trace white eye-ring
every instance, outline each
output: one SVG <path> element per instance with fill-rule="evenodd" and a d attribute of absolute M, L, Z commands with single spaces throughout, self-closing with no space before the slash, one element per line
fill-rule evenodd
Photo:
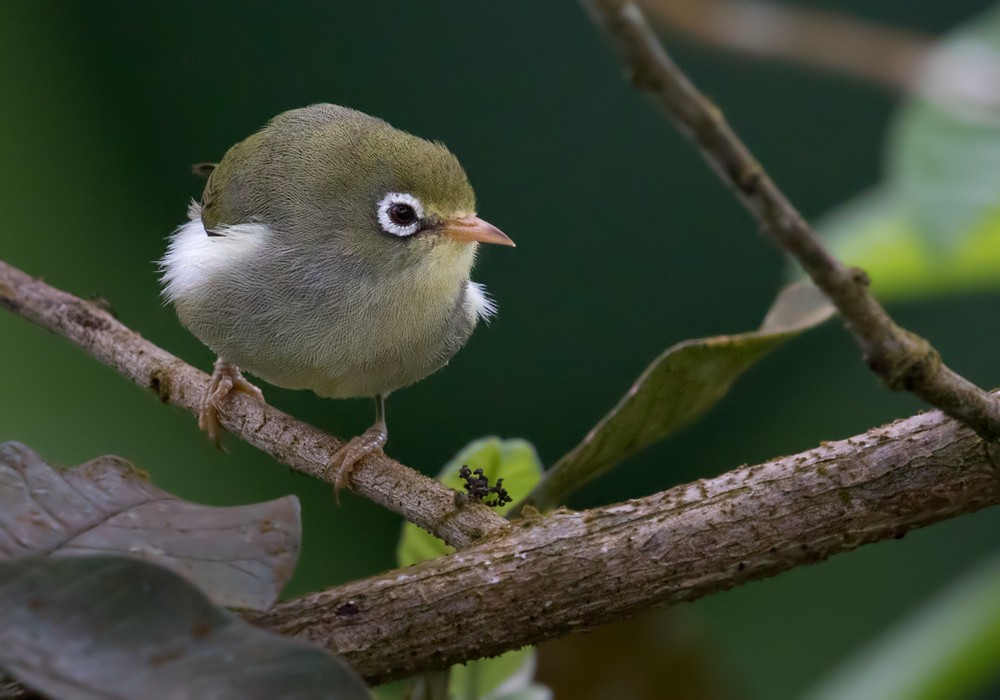
<path fill-rule="evenodd" d="M 392 192 L 385 195 L 377 206 L 377 217 L 384 231 L 395 236 L 406 237 L 415 234 L 420 228 L 424 214 L 423 206 L 417 198 L 407 193 Z"/>

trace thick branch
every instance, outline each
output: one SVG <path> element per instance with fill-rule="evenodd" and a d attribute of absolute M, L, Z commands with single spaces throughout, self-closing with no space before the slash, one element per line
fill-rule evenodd
<path fill-rule="evenodd" d="M 0 306 L 74 342 L 97 359 L 158 396 L 160 400 L 196 415 L 208 384 L 209 376 L 139 336 L 94 303 L 88 302 L 54 288 L 0 261 Z M 351 474 L 351 490 L 391 510 L 455 546 L 461 548 L 508 527 L 506 521 L 482 504 L 456 502 L 457 493 L 379 453 L 361 460 Z M 270 454 L 281 463 L 309 475 L 323 480 L 328 463 L 344 442 L 269 406 L 262 406 L 244 394 L 235 393 L 228 397 L 221 423 L 233 435 Z"/>
<path fill-rule="evenodd" d="M 847 440 L 620 504 L 577 513 L 560 511 L 548 517 L 516 522 L 511 533 L 449 556 L 284 603 L 255 619 L 280 631 L 312 640 L 342 654 L 370 681 L 381 682 L 508 650 L 625 617 L 654 605 L 688 601 L 887 538 L 899 537 L 909 530 L 1000 502 L 999 474 L 980 437 L 937 411 L 912 417 Z"/>
<path fill-rule="evenodd" d="M 718 108 L 699 92 L 667 54 L 636 5 L 628 0 L 582 0 L 598 25 L 602 27 L 623 56 L 632 84 L 649 95 L 674 121 L 680 130 L 697 144 L 706 160 L 779 246 L 793 256 L 838 309 L 861 348 L 869 366 L 892 389 L 909 391 L 974 429 L 987 440 L 1000 439 L 1000 400 L 945 366 L 936 350 L 924 339 L 896 325 L 868 290 L 869 280 L 862 270 L 847 267 L 828 252 L 815 232 L 783 194 L 730 127 Z"/>
<path fill-rule="evenodd" d="M 460 546 L 495 535 L 454 555 L 291 601 L 257 617 L 257 622 L 315 641 L 346 656 L 369 680 L 378 682 L 497 653 L 624 617 L 656 604 L 686 601 L 905 532 L 911 529 L 1000 502 L 997 468 L 1000 450 L 938 412 L 917 416 L 857 437 L 622 504 L 579 513 L 563 512 L 508 525 L 481 507 L 454 508 L 453 492 L 384 457 L 369 459 L 354 472 L 354 487 Z M 52 288 L 0 262 L 0 305 L 76 342 L 100 360 L 158 394 L 165 401 L 195 413 L 208 377 L 139 337 L 99 307 Z M 319 477 L 340 441 L 268 407 L 237 398 L 223 420 L 226 428 L 299 470 Z"/>

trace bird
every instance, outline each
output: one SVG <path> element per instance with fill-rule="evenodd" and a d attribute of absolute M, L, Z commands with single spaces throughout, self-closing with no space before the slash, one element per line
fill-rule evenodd
<path fill-rule="evenodd" d="M 374 397 L 376 418 L 369 428 L 345 443 L 334 455 L 325 474 L 338 492 L 349 485 L 351 470 L 365 455 L 382 450 L 388 438 L 384 401 L 390 393 L 422 379 L 444 366 L 468 340 L 479 321 L 491 319 L 497 307 L 482 285 L 469 280 L 479 244 L 515 245 L 501 230 L 477 216 L 475 194 L 458 159 L 443 145 L 395 128 L 382 119 L 336 104 L 317 104 L 280 113 L 258 131 L 230 148 L 216 166 L 195 166 L 209 175 L 200 202 L 191 201 L 187 221 L 172 234 L 159 265 L 164 298 L 175 307 L 180 322 L 218 356 L 199 413 L 199 426 L 218 446 L 222 405 L 232 391 L 241 391 L 264 403 L 262 391 L 243 376 L 243 370 L 277 387 L 309 390 L 328 398 Z"/>

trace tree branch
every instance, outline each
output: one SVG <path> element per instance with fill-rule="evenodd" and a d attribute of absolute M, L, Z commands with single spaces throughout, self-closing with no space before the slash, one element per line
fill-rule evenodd
<path fill-rule="evenodd" d="M 196 415 L 208 385 L 209 376 L 129 330 L 102 307 L 53 288 L 0 260 L 0 306 L 80 346 L 92 356 L 158 396 L 160 400 Z M 397 513 L 459 549 L 508 528 L 508 523 L 484 505 L 466 502 L 463 496 L 378 452 L 361 460 L 351 474 L 351 490 Z M 267 405 L 262 406 L 248 396 L 237 392 L 228 397 L 221 423 L 229 433 L 266 452 L 285 465 L 313 477 L 328 480 L 325 470 L 343 441 Z"/>
<path fill-rule="evenodd" d="M 378 683 L 521 647 L 625 617 L 654 605 L 688 601 L 884 539 L 901 536 L 912 529 L 1000 503 L 999 473 L 984 444 L 973 432 L 935 411 L 891 424 L 855 437 L 620 504 L 576 513 L 561 510 L 548 517 L 516 522 L 512 532 L 452 555 L 289 601 L 253 619 L 282 632 L 311 640 L 343 655 L 369 681 Z"/>
<path fill-rule="evenodd" d="M 310 639 L 344 656 L 372 682 L 382 682 L 523 646 L 631 615 L 649 606 L 691 600 L 868 543 L 902 535 L 908 530 L 1000 502 L 1000 448 L 934 411 L 856 437 L 621 504 L 575 513 L 564 511 L 507 524 L 482 506 L 454 507 L 454 492 L 382 456 L 366 460 L 354 473 L 354 487 L 458 545 L 477 543 L 453 555 L 290 601 L 252 619 L 282 632 Z M 56 290 L 0 261 L 0 305 L 66 338 L 169 403 L 196 413 L 208 376 L 141 338 L 96 305 Z M 305 473 L 320 477 L 340 441 L 273 409 L 246 399 L 232 402 L 222 422 L 227 429 Z"/>
<path fill-rule="evenodd" d="M 867 22 L 857 18 L 809 7 L 799 7 L 770 0 L 644 0 L 640 3 L 660 27 L 683 33 L 713 46 L 757 57 L 778 59 L 841 73 L 904 91 L 912 90 L 916 79 L 932 48 L 933 39 L 919 32 Z"/>
<path fill-rule="evenodd" d="M 629 0 L 582 0 L 588 11 L 622 55 L 632 84 L 650 96 L 674 121 L 678 128 L 697 145 L 706 160 L 775 242 L 795 259 L 838 309 L 861 348 L 868 366 L 892 389 L 909 391 L 977 431 L 983 438 L 991 441 L 1000 438 L 1000 400 L 945 366 L 936 350 L 924 339 L 896 325 L 869 290 L 869 280 L 863 270 L 847 267 L 828 252 L 816 233 L 783 194 L 730 127 L 718 108 L 699 92 L 667 54 L 636 5 Z"/>

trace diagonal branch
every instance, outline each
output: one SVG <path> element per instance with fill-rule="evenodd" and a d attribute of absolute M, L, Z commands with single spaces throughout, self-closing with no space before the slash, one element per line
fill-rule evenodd
<path fill-rule="evenodd" d="M 662 47 L 637 6 L 629 0 L 582 0 L 588 11 L 622 55 L 632 84 L 650 96 L 674 121 L 680 130 L 697 144 L 703 156 L 779 247 L 791 255 L 838 309 L 861 348 L 868 366 L 892 389 L 909 391 L 970 427 L 987 440 L 1000 439 L 1000 400 L 945 366 L 936 350 L 924 339 L 896 325 L 869 290 L 869 280 L 862 269 L 849 268 L 829 253 L 813 229 L 783 194 L 727 123 L 721 112 L 687 78 Z"/>
<path fill-rule="evenodd" d="M 1000 503 L 1000 478 L 985 443 L 967 428 L 937 412 L 918 415 L 845 440 L 631 501 L 581 512 L 559 511 L 548 517 L 515 522 L 512 532 L 448 556 L 292 600 L 255 617 L 254 621 L 318 643 L 341 654 L 369 681 L 380 682 L 495 654 L 629 616 L 652 606 L 688 601 L 884 539 L 903 536 L 909 530 Z"/>
<path fill-rule="evenodd" d="M 209 382 L 209 376 L 139 336 L 97 305 L 54 288 L 0 261 L 0 306 L 56 334 L 66 337 L 103 363 L 157 395 L 160 400 L 196 415 Z M 351 474 L 351 490 L 395 512 L 459 549 L 509 527 L 505 520 L 482 504 L 466 503 L 460 495 L 437 482 L 379 453 L 361 460 Z M 233 435 L 266 452 L 285 465 L 316 478 L 325 479 L 326 468 L 343 441 L 269 406 L 262 406 L 242 393 L 230 395 L 220 423 Z"/>

